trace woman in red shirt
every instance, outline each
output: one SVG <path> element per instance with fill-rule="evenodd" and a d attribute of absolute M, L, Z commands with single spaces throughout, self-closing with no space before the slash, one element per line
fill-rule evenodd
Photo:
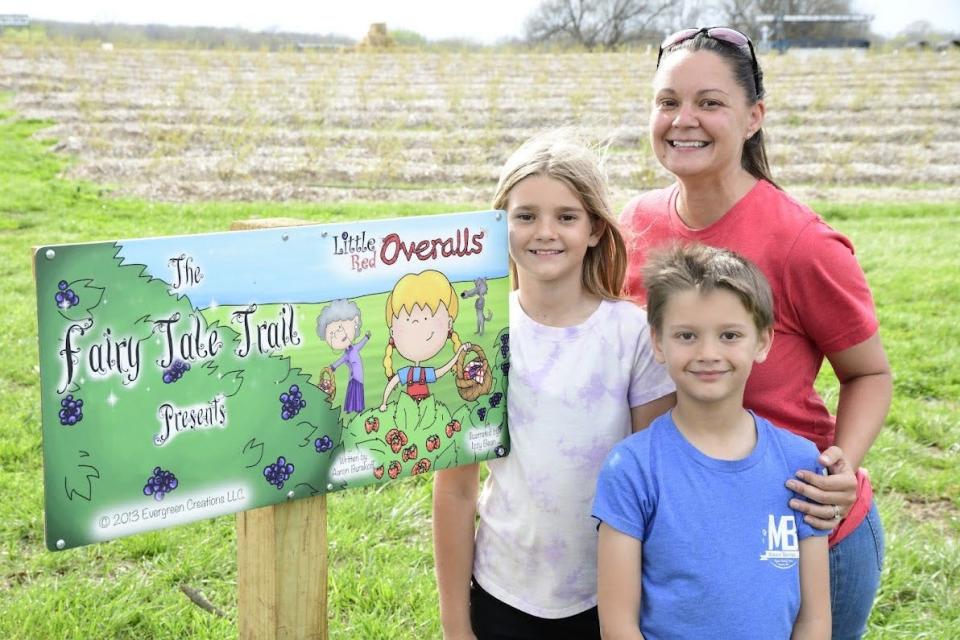
<path fill-rule="evenodd" d="M 870 480 L 860 465 L 884 423 L 892 392 L 890 368 L 881 342 L 870 290 L 848 239 L 829 227 L 820 217 L 782 191 L 771 179 L 761 130 L 765 113 L 763 77 L 749 37 L 732 29 L 719 27 L 683 30 L 665 39 L 659 51 L 650 124 L 651 145 L 661 164 L 677 178 L 673 186 L 640 195 L 629 203 L 621 215 L 631 253 L 625 289 L 634 299 L 646 300 L 640 272 L 650 249 L 668 242 L 697 242 L 730 249 L 754 261 L 769 279 L 775 297 L 775 339 L 768 359 L 753 370 L 746 387 L 744 405 L 782 427 L 812 440 L 822 452 L 821 462 L 830 472 L 826 477 L 803 472 L 785 481 L 793 490 L 813 501 L 791 501 L 812 526 L 831 530 L 831 597 L 834 639 L 857 638 L 863 634 L 879 581 L 883 552 L 883 530 L 872 499 Z M 813 384 L 825 356 L 841 384 L 836 416 L 831 416 Z"/>

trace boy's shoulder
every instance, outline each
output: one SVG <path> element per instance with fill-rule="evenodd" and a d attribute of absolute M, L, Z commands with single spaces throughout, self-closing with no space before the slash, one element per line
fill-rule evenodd
<path fill-rule="evenodd" d="M 657 449 L 657 442 L 665 435 L 666 430 L 674 428 L 670 412 L 668 411 L 652 421 L 648 427 L 632 434 L 623 439 L 616 444 L 610 454 L 617 451 L 621 455 L 627 455 L 642 460 L 646 460 L 651 452 Z"/>
<path fill-rule="evenodd" d="M 819 456 L 819 451 L 813 442 L 784 428 L 778 427 L 762 416 L 755 415 L 755 419 L 759 427 L 766 429 L 771 439 L 789 462 L 799 464 L 798 468 L 810 468 L 811 460 L 815 462 Z M 812 470 L 819 471 L 819 464 L 817 468 Z"/>

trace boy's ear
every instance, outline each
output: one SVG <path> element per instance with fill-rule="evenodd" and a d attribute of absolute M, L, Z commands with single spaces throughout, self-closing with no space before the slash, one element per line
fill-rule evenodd
<path fill-rule="evenodd" d="M 754 361 L 760 363 L 764 362 L 772 346 L 774 338 L 774 330 L 772 326 L 764 330 L 759 332 L 757 350 Z"/>
<path fill-rule="evenodd" d="M 665 364 L 665 357 L 663 353 L 661 337 L 660 332 L 652 326 L 650 327 L 651 339 L 654 351 L 655 360 L 661 364 Z"/>

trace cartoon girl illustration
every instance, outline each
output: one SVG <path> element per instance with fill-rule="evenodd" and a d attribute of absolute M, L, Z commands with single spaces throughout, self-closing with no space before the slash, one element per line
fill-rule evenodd
<path fill-rule="evenodd" d="M 430 395 L 428 384 L 435 382 L 453 367 L 459 353 L 470 348 L 469 343 L 462 344 L 453 327 L 458 311 L 458 295 L 444 274 L 434 270 L 429 270 L 416 274 L 405 275 L 397 283 L 386 301 L 386 322 L 390 330 L 390 339 L 385 353 L 384 368 L 388 380 L 380 410 L 385 412 L 387 400 L 396 385 L 403 382 L 410 397 L 419 402 Z M 421 366 L 422 362 L 429 360 L 440 353 L 448 340 L 452 342 L 454 353 L 452 358 L 439 369 Z M 392 359 L 394 350 L 414 364 L 394 372 Z"/>
<path fill-rule="evenodd" d="M 363 368 L 360 352 L 371 336 L 369 330 L 357 344 L 352 343 L 359 333 L 361 325 L 361 315 L 358 306 L 352 301 L 345 299 L 338 299 L 323 308 L 317 319 L 317 334 L 326 341 L 331 348 L 343 351 L 343 355 L 329 366 L 334 370 L 342 364 L 347 364 L 349 371 L 349 380 L 342 410 L 345 413 L 360 413 L 365 409 Z"/>

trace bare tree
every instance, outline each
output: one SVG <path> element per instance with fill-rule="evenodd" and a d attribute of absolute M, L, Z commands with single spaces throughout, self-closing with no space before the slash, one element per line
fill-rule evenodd
<path fill-rule="evenodd" d="M 611 49 L 621 44 L 647 37 L 655 39 L 660 30 L 656 28 L 656 19 L 666 11 L 671 4 L 670 0 L 545 0 L 526 21 L 525 30 L 528 41 L 535 42 L 566 41 L 581 45 L 590 50 L 598 48 Z"/>

